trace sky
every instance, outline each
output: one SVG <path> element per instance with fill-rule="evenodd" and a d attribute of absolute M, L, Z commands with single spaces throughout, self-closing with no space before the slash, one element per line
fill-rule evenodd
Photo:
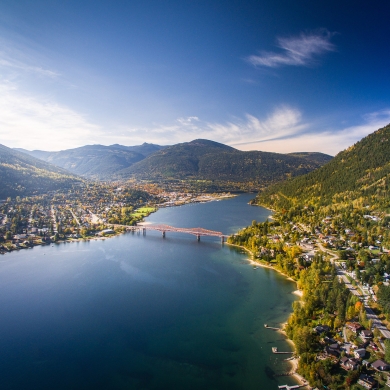
<path fill-rule="evenodd" d="M 167 145 L 204 138 L 227 144 L 241 150 L 258 150 L 283 153 L 309 151 L 316 151 L 334 155 L 376 130 L 390 123 L 390 3 L 386 0 L 368 1 L 244 0 L 154 0 L 92 0 L 0 0 L 0 143 L 10 147 L 55 151 L 93 144 L 139 145 L 145 142 Z"/>

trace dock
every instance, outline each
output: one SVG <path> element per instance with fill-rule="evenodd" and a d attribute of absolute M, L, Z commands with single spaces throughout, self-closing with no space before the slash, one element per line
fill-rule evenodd
<path fill-rule="evenodd" d="M 268 324 L 264 324 L 264 327 L 267 329 L 275 330 L 279 331 L 283 329 L 280 328 L 268 326 Z"/>
<path fill-rule="evenodd" d="M 283 389 L 290 390 L 297 389 L 308 386 L 304 384 L 302 385 L 295 385 L 291 386 L 287 385 L 279 385 L 278 387 L 279 389 Z"/>
<path fill-rule="evenodd" d="M 272 352 L 275 354 L 294 354 L 294 351 L 288 352 L 279 352 L 277 347 L 272 347 Z"/>

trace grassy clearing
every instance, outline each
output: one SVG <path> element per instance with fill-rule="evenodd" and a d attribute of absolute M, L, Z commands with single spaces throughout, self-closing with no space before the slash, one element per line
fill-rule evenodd
<path fill-rule="evenodd" d="M 142 207 L 138 209 L 134 211 L 135 212 L 130 215 L 138 217 L 141 216 L 147 216 L 151 213 L 155 211 L 155 208 L 153 207 Z"/>

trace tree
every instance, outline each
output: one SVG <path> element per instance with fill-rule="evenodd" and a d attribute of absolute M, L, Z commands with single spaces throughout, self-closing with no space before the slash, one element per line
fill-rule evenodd
<path fill-rule="evenodd" d="M 386 339 L 384 343 L 385 345 L 385 360 L 386 362 L 390 362 L 390 339 Z"/>
<path fill-rule="evenodd" d="M 313 335 L 312 330 L 310 327 L 304 326 L 304 327 L 296 329 L 294 334 L 293 337 L 293 341 L 295 345 L 297 353 L 299 355 L 306 352 L 310 352 L 313 348 L 314 339 Z"/>

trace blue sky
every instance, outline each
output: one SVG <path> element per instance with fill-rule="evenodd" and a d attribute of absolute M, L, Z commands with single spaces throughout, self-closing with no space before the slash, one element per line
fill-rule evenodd
<path fill-rule="evenodd" d="M 384 0 L 371 4 L 366 1 L 331 1 L 317 2 L 298 0 L 242 1 L 169 1 L 114 1 L 0 0 L 0 142 L 7 146 L 31 149 L 57 150 L 91 144 L 115 144 L 134 145 L 146 142 L 170 144 L 204 138 L 222 142 L 243 150 L 259 150 L 279 152 L 320 151 L 333 155 L 390 122 L 390 24 L 387 19 L 390 14 L 390 3 Z"/>

